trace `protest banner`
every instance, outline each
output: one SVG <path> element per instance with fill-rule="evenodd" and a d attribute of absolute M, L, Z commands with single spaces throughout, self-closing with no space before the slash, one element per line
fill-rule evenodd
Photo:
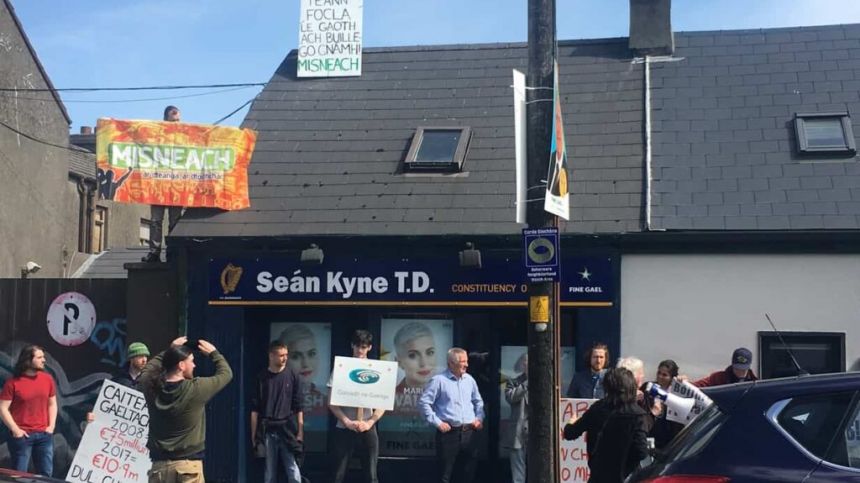
<path fill-rule="evenodd" d="M 713 403 L 712 400 L 705 395 L 701 390 L 687 381 L 681 381 L 674 378 L 669 388 L 669 394 L 681 398 L 685 398 L 690 399 L 677 404 L 671 404 L 667 399 L 667 419 L 681 423 L 686 425 Z M 673 398 L 672 401 L 678 401 L 678 399 Z"/>
<path fill-rule="evenodd" d="M 339 406 L 368 408 L 394 410 L 396 380 L 398 367 L 396 362 L 337 356 L 335 357 L 332 381 L 331 399 L 330 404 Z"/>
<path fill-rule="evenodd" d="M 102 386 L 95 406 L 93 410 L 94 420 L 86 428 L 66 478 L 70 482 L 102 482 L 119 483 L 144 482 L 148 480 L 147 473 L 151 466 L 147 445 L 149 417 L 144 397 L 142 393 L 105 379 Z"/>
<path fill-rule="evenodd" d="M 363 0 L 301 0 L 297 70 L 297 77 L 328 77 L 361 76 L 361 68 L 363 7 Z"/>
<path fill-rule="evenodd" d="M 97 123 L 96 145 L 97 171 L 100 198 L 123 202 L 170 206 L 219 208 L 225 210 L 235 210 L 250 207 L 247 171 L 256 141 L 256 134 L 253 130 L 222 126 L 156 121 L 101 119 Z"/>
<path fill-rule="evenodd" d="M 587 482 L 590 475 L 586 446 L 585 435 L 584 435 L 570 442 L 561 438 L 559 455 L 560 477 L 561 482 Z M 584 399 L 562 398 L 560 402 L 559 413 L 559 428 L 561 432 L 568 421 L 572 416 L 581 417 L 597 399 Z"/>

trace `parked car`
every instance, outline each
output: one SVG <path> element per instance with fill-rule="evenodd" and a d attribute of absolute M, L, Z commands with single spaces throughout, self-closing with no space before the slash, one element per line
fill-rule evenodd
<path fill-rule="evenodd" d="M 860 482 L 860 372 L 792 377 L 721 386 L 704 390 L 714 403 L 686 427 L 649 466 L 638 470 L 628 478 L 627 482 L 656 483 L 782 482 Z"/>
<path fill-rule="evenodd" d="M 21 483 L 61 483 L 65 480 L 31 474 L 3 468 L 0 468 L 0 483 L 10 482 Z"/>

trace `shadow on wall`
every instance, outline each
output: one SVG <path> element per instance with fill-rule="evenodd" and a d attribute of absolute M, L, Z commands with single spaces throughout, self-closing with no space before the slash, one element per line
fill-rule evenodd
<path fill-rule="evenodd" d="M 86 413 L 92 408 L 103 380 L 110 377 L 109 373 L 101 372 L 89 374 L 74 381 L 69 381 L 62 366 L 46 350 L 47 370 L 54 379 L 57 391 L 58 411 L 56 430 L 53 438 L 54 448 L 54 476 L 63 477 L 67 473 L 82 435 Z M 30 342 L 16 340 L 4 344 L 0 349 L 0 385 L 12 376 L 19 351 Z M 0 424 L 0 460 L 0 467 L 11 467 L 7 442 L 11 435 L 5 425 Z"/>
<path fill-rule="evenodd" d="M 860 371 L 860 358 L 859 358 L 850 366 L 849 371 Z"/>

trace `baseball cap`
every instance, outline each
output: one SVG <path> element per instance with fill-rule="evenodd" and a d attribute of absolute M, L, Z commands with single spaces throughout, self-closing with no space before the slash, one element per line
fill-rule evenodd
<path fill-rule="evenodd" d="M 732 368 L 739 370 L 747 370 L 750 368 L 752 361 L 752 354 L 750 350 L 742 347 L 735 350 L 732 355 Z"/>
<path fill-rule="evenodd" d="M 131 359 L 129 358 L 140 356 L 150 356 L 150 352 L 148 348 L 144 343 L 138 342 L 133 342 L 128 346 L 127 351 L 127 358 Z"/>

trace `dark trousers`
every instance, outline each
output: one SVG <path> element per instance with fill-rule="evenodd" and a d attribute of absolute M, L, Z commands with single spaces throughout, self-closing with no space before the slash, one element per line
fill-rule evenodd
<path fill-rule="evenodd" d="M 378 483 L 377 474 L 377 465 L 379 450 L 378 434 L 375 425 L 369 430 L 361 433 L 341 428 L 336 428 L 333 437 L 333 470 L 332 483 L 341 483 L 345 476 L 349 461 L 353 454 L 357 449 L 362 468 L 363 480 L 368 483 Z"/>
<path fill-rule="evenodd" d="M 437 431 L 436 436 L 436 449 L 440 475 L 440 482 L 445 483 L 472 483 L 476 469 L 478 448 L 477 443 L 478 438 L 476 432 L 470 428 L 464 430 L 458 427 L 444 433 Z"/>
<path fill-rule="evenodd" d="M 168 212 L 168 235 L 178 222 L 182 214 L 182 207 L 174 206 L 152 205 L 151 208 L 149 250 L 153 253 L 160 253 L 162 248 L 163 236 L 163 225 L 165 210 Z"/>

